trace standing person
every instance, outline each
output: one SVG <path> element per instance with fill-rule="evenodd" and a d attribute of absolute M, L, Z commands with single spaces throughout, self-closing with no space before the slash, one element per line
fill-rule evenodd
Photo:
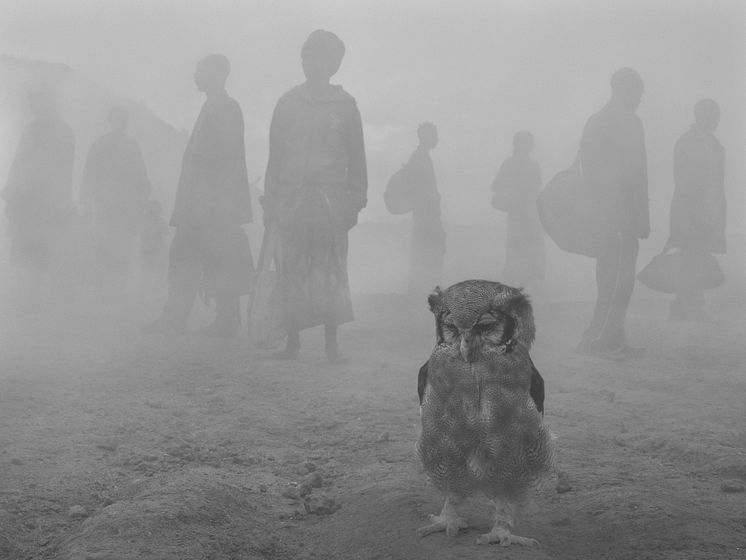
<path fill-rule="evenodd" d="M 234 336 L 240 327 L 239 298 L 249 291 L 253 266 L 248 239 L 241 225 L 251 222 L 251 207 L 244 148 L 244 123 L 240 105 L 225 91 L 225 84 L 230 72 L 230 63 L 224 55 L 215 54 L 202 59 L 197 65 L 194 77 L 198 90 L 206 94 L 206 100 L 198 117 L 186 148 L 170 224 L 175 230 L 169 253 L 168 296 L 162 315 L 145 329 L 152 331 L 180 332 L 184 330 L 198 292 L 202 290 L 207 298 L 216 298 L 216 320 L 200 333 L 226 337 Z"/>
<path fill-rule="evenodd" d="M 647 238 L 650 232 L 648 199 L 647 162 L 643 125 L 636 113 L 644 88 L 640 75 L 632 68 L 622 68 L 614 73 L 611 79 L 611 99 L 600 111 L 590 117 L 582 134 L 580 153 L 582 169 L 600 209 L 607 216 L 608 234 L 596 263 L 597 298 L 591 323 L 585 331 L 577 351 L 616 360 L 642 356 L 645 350 L 629 346 L 625 335 L 624 322 L 634 286 L 639 240 Z"/>
<path fill-rule="evenodd" d="M 103 292 L 112 295 L 121 295 L 124 291 L 132 256 L 134 240 L 140 224 L 145 202 L 150 194 L 151 187 L 142 153 L 136 140 L 126 134 L 130 115 L 125 107 L 115 106 L 110 110 L 109 119 L 111 131 L 94 142 L 89 151 L 83 173 L 80 196 L 81 204 L 93 208 L 93 229 L 94 233 L 96 274 L 95 282 Z"/>
<path fill-rule="evenodd" d="M 705 253 L 725 253 L 726 201 L 724 187 L 725 154 L 722 146 L 714 134 L 720 120 L 720 108 L 713 99 L 701 99 L 694 107 L 695 123 L 677 140 L 674 151 L 674 170 L 675 188 L 671 204 L 670 233 L 667 248 L 679 248 L 685 257 L 695 263 L 702 263 Z M 705 298 L 702 288 L 694 285 L 685 287 L 682 281 L 682 289 L 671 303 L 670 316 L 671 320 L 700 320 L 706 317 L 704 309 Z"/>
<path fill-rule="evenodd" d="M 446 237 L 441 218 L 440 196 L 430 152 L 438 145 L 439 138 L 436 126 L 432 123 L 427 122 L 419 125 L 417 132 L 419 143 L 406 165 L 408 169 L 407 178 L 411 180 L 414 205 L 413 214 L 413 231 L 411 243 L 409 293 L 418 296 L 429 293 L 433 287 L 442 282 L 446 246 L 445 241 Z"/>
<path fill-rule="evenodd" d="M 536 201 L 542 185 L 539 166 L 531 156 L 534 145 L 534 136 L 528 130 L 515 133 L 513 140 L 513 155 L 503 162 L 492 184 L 493 198 L 493 205 L 507 213 L 506 257 L 503 273 L 504 282 L 511 285 L 527 287 L 530 283 L 544 279 L 545 259 L 543 231 L 539 222 Z"/>
<path fill-rule="evenodd" d="M 276 357 L 296 360 L 300 349 L 300 330 L 324 324 L 326 356 L 332 363 L 339 360 L 337 333 L 338 325 L 351 321 L 353 317 L 347 269 L 348 231 L 356 224 L 359 211 L 367 204 L 367 174 L 361 118 L 355 100 L 339 85 L 330 85 L 330 79 L 339 69 L 345 50 L 344 44 L 333 32 L 317 30 L 310 34 L 301 51 L 302 67 L 307 81 L 285 93 L 279 100 L 273 114 L 270 132 L 270 144 L 263 202 L 267 232 L 276 231 L 279 240 L 275 258 L 280 276 L 283 296 L 283 318 L 288 336 L 286 348 Z"/>
<path fill-rule="evenodd" d="M 29 307 L 39 305 L 44 280 L 48 278 L 54 297 L 64 304 L 72 304 L 74 285 L 73 277 L 75 265 L 72 261 L 75 252 L 73 235 L 77 215 L 72 196 L 72 179 L 74 162 L 75 138 L 72 129 L 59 115 L 56 100 L 50 92 L 43 90 L 28 93 L 28 102 L 34 119 L 24 130 L 2 194 L 5 201 L 9 235 L 12 245 L 12 261 L 28 271 L 26 286 Z"/>

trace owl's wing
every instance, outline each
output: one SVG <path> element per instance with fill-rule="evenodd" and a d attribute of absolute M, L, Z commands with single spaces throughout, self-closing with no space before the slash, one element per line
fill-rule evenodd
<path fill-rule="evenodd" d="M 418 375 L 418 382 L 417 387 L 419 399 L 420 407 L 423 403 L 424 396 L 427 383 L 427 379 L 429 371 L 429 360 L 424 363 L 424 364 L 420 369 Z"/>
<path fill-rule="evenodd" d="M 531 397 L 540 413 L 544 416 L 544 400 L 545 396 L 544 387 L 544 381 L 529 356 L 529 360 L 531 364 L 532 372 L 529 392 Z"/>

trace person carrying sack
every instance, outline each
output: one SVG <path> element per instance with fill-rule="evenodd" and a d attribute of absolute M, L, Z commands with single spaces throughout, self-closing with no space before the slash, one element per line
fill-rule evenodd
<path fill-rule="evenodd" d="M 675 294 L 675 298 L 671 303 L 669 319 L 676 321 L 698 321 L 706 319 L 704 290 L 715 288 L 723 283 L 724 275 L 712 253 L 725 253 L 726 202 L 724 187 L 724 149 L 713 133 L 719 124 L 720 112 L 718 104 L 713 99 L 702 99 L 694 106 L 695 124 L 677 140 L 674 151 L 674 170 L 675 188 L 671 204 L 670 235 L 662 253 L 654 258 L 637 276 L 640 281 L 652 289 Z"/>
<path fill-rule="evenodd" d="M 646 152 L 643 125 L 636 113 L 644 88 L 640 75 L 632 68 L 622 68 L 614 73 L 611 79 L 611 98 L 604 108 L 590 117 L 583 131 L 580 149 L 580 161 L 584 178 L 606 223 L 606 231 L 598 248 L 596 267 L 597 298 L 592 318 L 577 349 L 579 353 L 610 359 L 621 360 L 643 356 L 645 350 L 628 346 L 624 328 L 625 318 L 635 283 L 636 265 L 640 239 L 646 239 L 650 233 Z"/>

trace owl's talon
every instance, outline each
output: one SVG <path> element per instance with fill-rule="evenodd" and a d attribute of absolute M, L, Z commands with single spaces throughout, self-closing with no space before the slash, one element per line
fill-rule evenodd
<path fill-rule="evenodd" d="M 477 540 L 477 544 L 486 544 L 497 543 L 505 547 L 515 544 L 525 546 L 538 546 L 539 544 L 536 539 L 514 535 L 508 530 L 502 527 L 494 528 L 488 533 L 479 536 Z"/>
<path fill-rule="evenodd" d="M 467 521 L 460 517 L 451 515 L 440 515 L 430 514 L 429 518 L 432 524 L 422 527 L 417 530 L 417 534 L 421 537 L 423 537 L 436 532 L 445 532 L 447 536 L 452 537 L 456 535 L 461 529 L 466 529 L 468 526 Z"/>

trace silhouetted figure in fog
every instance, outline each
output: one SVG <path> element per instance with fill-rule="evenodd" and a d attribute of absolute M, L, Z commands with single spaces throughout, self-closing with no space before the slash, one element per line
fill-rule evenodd
<path fill-rule="evenodd" d="M 32 306 L 39 303 L 43 281 L 48 278 L 53 296 L 61 303 L 71 304 L 73 297 L 75 266 L 74 230 L 77 218 L 77 212 L 72 197 L 72 178 L 74 162 L 75 138 L 71 127 L 62 120 L 58 112 L 55 98 L 48 91 L 33 91 L 27 96 L 34 119 L 23 131 L 16 156 L 11 166 L 2 197 L 6 202 L 8 234 L 12 241 L 12 261 L 29 272 L 25 287 Z"/>
<path fill-rule="evenodd" d="M 129 113 L 123 106 L 112 107 L 109 117 L 111 131 L 94 142 L 88 154 L 82 178 L 80 200 L 83 205 L 92 207 L 95 244 L 94 266 L 95 274 L 94 282 L 106 295 L 121 295 L 124 291 L 132 257 L 134 240 L 141 222 L 144 205 L 151 191 L 151 186 L 142 154 L 138 142 L 127 134 Z"/>
<path fill-rule="evenodd" d="M 206 100 L 198 117 L 185 151 L 170 225 L 176 228 L 169 252 L 168 297 L 162 316 L 147 329 L 153 331 L 183 331 L 199 290 L 209 299 L 216 298 L 216 320 L 200 333 L 227 337 L 236 335 L 240 325 L 239 297 L 249 292 L 253 266 L 247 235 L 241 226 L 251 221 L 251 207 L 244 148 L 244 121 L 239 104 L 225 92 L 225 83 L 230 71 L 229 60 L 222 55 L 210 55 L 198 63 L 194 77 L 197 88 L 206 95 Z"/>
<path fill-rule="evenodd" d="M 439 140 L 436 126 L 431 123 L 422 123 L 417 130 L 419 144 L 407 163 L 408 179 L 412 181 L 412 187 L 414 207 L 413 212 L 413 230 L 410 257 L 409 293 L 418 296 L 429 293 L 433 287 L 442 283 L 446 237 L 441 218 L 440 197 L 430 151 L 436 147 Z"/>
<path fill-rule="evenodd" d="M 647 162 L 643 125 L 635 113 L 640 103 L 644 87 L 640 74 L 629 68 L 623 68 L 614 73 L 611 79 L 612 96 L 606 106 L 588 120 L 581 139 L 580 155 L 583 172 L 602 211 L 608 219 L 608 234 L 602 253 L 597 259 L 596 268 L 597 298 L 593 317 L 583 336 L 577 351 L 612 359 L 623 359 L 642 355 L 643 349 L 629 347 L 625 334 L 624 324 L 635 281 L 636 265 L 640 238 L 648 238 L 650 230 L 648 201 Z"/>
<path fill-rule="evenodd" d="M 284 302 L 284 319 L 288 335 L 286 349 L 277 357 L 296 359 L 300 348 L 300 330 L 324 324 L 327 358 L 333 362 L 339 359 L 337 326 L 353 319 L 347 268 L 348 232 L 357 222 L 358 213 L 367 203 L 367 175 L 361 119 L 355 100 L 341 86 L 330 84 L 330 79 L 339 68 L 345 51 L 344 43 L 332 32 L 315 30 L 302 46 L 301 56 L 306 82 L 290 90 L 280 98 L 274 111 L 270 132 L 270 147 L 263 202 L 266 228 L 278 232 L 279 246 L 275 256 L 281 279 Z"/>
<path fill-rule="evenodd" d="M 695 123 L 677 141 L 674 152 L 674 168 L 675 188 L 671 204 L 670 233 L 667 248 L 680 249 L 684 255 L 695 263 L 702 262 L 701 254 L 710 253 L 726 253 L 726 201 L 724 187 L 725 156 L 723 147 L 713 133 L 720 122 L 720 108 L 713 99 L 702 99 L 694 107 Z M 700 286 L 690 285 L 677 294 L 671 305 L 670 316 L 672 320 L 699 320 L 706 317 L 704 309 L 704 293 Z"/>
<path fill-rule="evenodd" d="M 157 296 L 160 292 L 162 282 L 165 277 L 167 258 L 168 225 L 163 215 L 162 205 L 157 200 L 150 200 L 146 203 L 143 216 L 139 247 L 140 275 L 140 282 L 141 294 L 145 297 Z"/>
<path fill-rule="evenodd" d="M 538 216 L 536 201 L 542 185 L 539 166 L 530 154 L 534 146 L 534 137 L 528 130 L 515 133 L 513 140 L 513 155 L 503 162 L 492 184 L 492 189 L 495 194 L 495 199 L 500 199 L 500 206 L 507 214 L 506 256 L 502 281 L 509 285 L 526 287 L 533 282 L 543 279 L 545 267 L 544 234 Z"/>

